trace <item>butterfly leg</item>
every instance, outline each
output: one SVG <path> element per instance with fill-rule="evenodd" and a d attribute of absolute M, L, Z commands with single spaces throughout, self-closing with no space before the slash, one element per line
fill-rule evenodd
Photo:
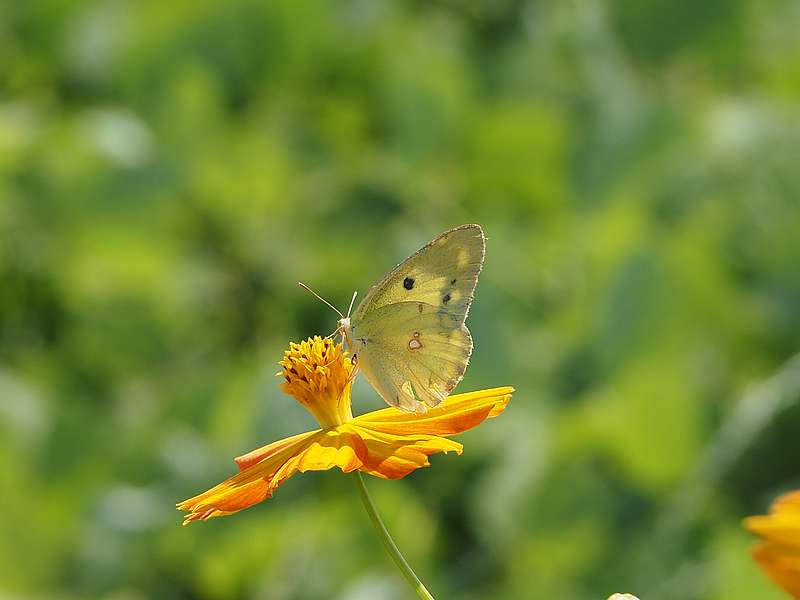
<path fill-rule="evenodd" d="M 337 409 L 345 392 L 355 379 L 358 373 L 357 356 L 353 355 L 352 361 L 355 368 L 353 370 L 346 383 L 343 387 L 337 399 Z"/>

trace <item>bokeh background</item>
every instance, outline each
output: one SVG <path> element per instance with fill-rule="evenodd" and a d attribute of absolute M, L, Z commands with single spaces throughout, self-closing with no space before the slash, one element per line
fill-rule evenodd
<path fill-rule="evenodd" d="M 289 341 L 332 331 L 336 315 L 295 285 L 301 279 L 341 307 L 438 232 L 465 222 L 481 222 L 489 237 L 486 263 L 469 322 L 477 345 L 462 390 L 511 384 L 518 390 L 506 414 L 463 436 L 464 456 L 436 456 L 432 466 L 396 483 L 369 479 L 370 490 L 408 558 L 438 598 L 605 598 L 613 591 L 632 591 L 645 600 L 780 599 L 747 555 L 752 541 L 739 519 L 763 511 L 777 494 L 800 484 L 800 13 L 796 0 L 523 1 L 253 0 L 194 2 L 7 0 L 0 2 L 0 597 L 40 599 L 403 599 L 411 596 L 374 536 L 350 478 L 333 471 L 295 476 L 269 501 L 235 516 L 182 528 L 174 504 L 233 473 L 232 456 L 315 425 L 311 417 L 278 389 L 276 362 Z M 356 412 L 381 405 L 363 381 L 356 389 Z"/>

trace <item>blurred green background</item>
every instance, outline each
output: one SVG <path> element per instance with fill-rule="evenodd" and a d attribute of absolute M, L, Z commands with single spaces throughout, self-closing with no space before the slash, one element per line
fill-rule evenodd
<path fill-rule="evenodd" d="M 194 2 L 6 0 L 0 2 L 0 594 L 3 598 L 391 599 L 412 597 L 373 535 L 351 479 L 336 471 L 295 476 L 269 501 L 234 516 L 182 528 L 174 504 L 234 473 L 233 455 L 315 426 L 311 416 L 278 389 L 276 362 L 289 341 L 332 331 L 336 316 L 295 284 L 302 279 L 340 307 L 433 236 L 451 226 L 478 221 L 488 234 L 486 263 L 469 321 L 477 345 L 462 390 L 510 384 L 518 389 L 506 414 L 462 436 L 464 456 L 441 456 L 400 482 L 367 481 L 390 527 L 413 565 L 438 598 L 510 598 L 604 599 L 613 591 L 632 591 L 644 599 L 781 599 L 751 562 L 741 517 L 763 512 L 775 494 L 800 485 L 800 296 L 800 15 L 796 0 L 678 2 L 473 0 L 468 2 L 265 0 Z M 367 384 L 358 382 L 355 412 L 381 406 Z"/>

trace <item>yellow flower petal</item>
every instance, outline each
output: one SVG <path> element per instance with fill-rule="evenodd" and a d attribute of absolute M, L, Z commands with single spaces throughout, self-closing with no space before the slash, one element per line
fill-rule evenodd
<path fill-rule="evenodd" d="M 463 447 L 461 444 L 443 437 L 423 434 L 401 435 L 387 433 L 352 423 L 348 426 L 364 441 L 367 451 L 363 459 L 364 466 L 361 470 L 375 476 L 390 479 L 396 479 L 401 478 L 418 468 L 430 466 L 428 456 L 436 453 L 453 451 L 461 455 Z"/>
<path fill-rule="evenodd" d="M 298 441 L 306 439 L 318 431 L 304 433 L 277 441 L 252 451 L 244 455 L 235 458 L 234 460 L 241 471 L 258 463 L 269 458 L 281 450 L 293 444 Z"/>
<path fill-rule="evenodd" d="M 449 396 L 439 406 L 430 409 L 424 414 L 407 413 L 391 408 L 375 411 L 355 418 L 353 422 L 360 425 L 388 433 L 395 433 L 401 435 L 411 433 L 424 433 L 434 435 L 451 435 L 462 432 L 479 424 L 484 420 L 499 415 L 505 408 L 515 388 L 507 386 Z"/>
<path fill-rule="evenodd" d="M 268 453 L 261 461 L 245 468 L 236 475 L 201 494 L 178 504 L 177 508 L 191 513 L 185 517 L 184 524 L 196 520 L 206 520 L 213 517 L 231 514 L 271 497 L 277 487 L 296 472 L 323 470 L 338 467 L 344 472 L 350 472 L 362 466 L 360 457 L 367 454 L 365 446 L 358 436 L 351 432 L 334 430 L 322 431 L 318 430 L 275 443 L 267 447 L 281 447 L 277 451 Z"/>
<path fill-rule="evenodd" d="M 274 482 L 276 475 L 283 465 L 303 450 L 311 439 L 322 433 L 318 431 L 295 436 L 289 440 L 282 440 L 265 448 L 274 447 L 280 450 L 265 454 L 266 458 L 203 493 L 177 504 L 178 509 L 189 512 L 184 521 L 184 525 L 195 520 L 205 520 L 209 518 L 233 513 L 248 507 L 269 497 L 277 486 Z"/>

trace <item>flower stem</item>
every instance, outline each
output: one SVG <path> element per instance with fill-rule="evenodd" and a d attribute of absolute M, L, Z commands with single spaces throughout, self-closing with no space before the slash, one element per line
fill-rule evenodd
<path fill-rule="evenodd" d="M 364 482 L 363 477 L 360 471 L 356 471 L 355 473 L 361 499 L 372 522 L 387 551 L 403 575 L 416 592 L 419 597 L 424 600 L 434 600 L 433 596 L 428 591 L 403 556 L 385 526 L 368 492 Z"/>

